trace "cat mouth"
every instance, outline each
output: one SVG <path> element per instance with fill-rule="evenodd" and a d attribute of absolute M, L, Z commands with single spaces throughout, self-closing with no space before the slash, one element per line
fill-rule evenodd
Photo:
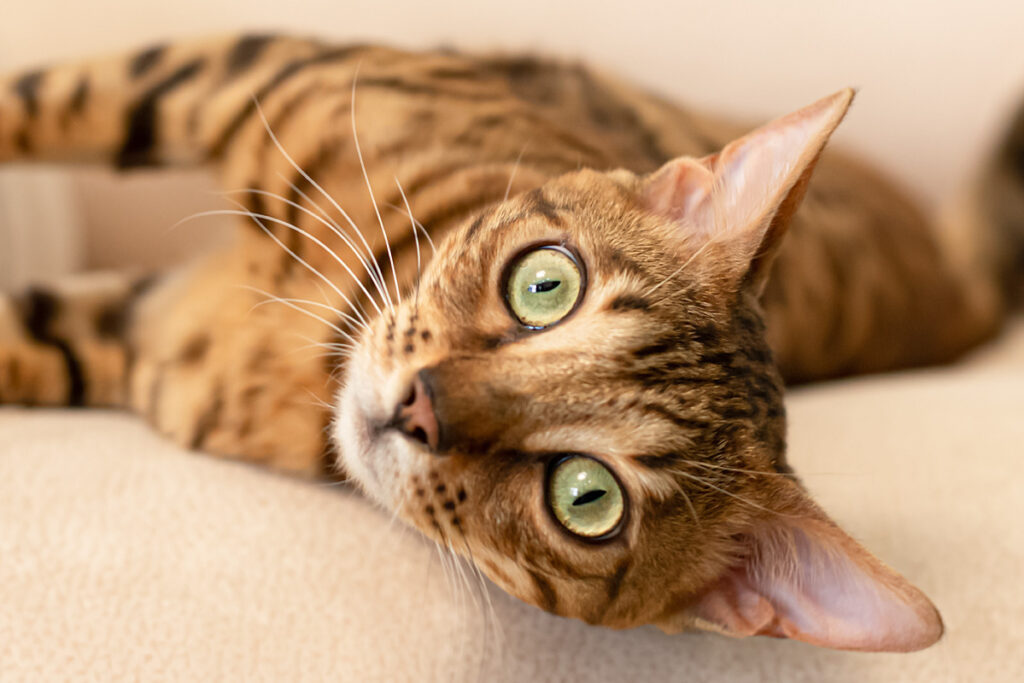
<path fill-rule="evenodd" d="M 389 447 L 385 422 L 374 419 L 364 408 L 367 398 L 350 387 L 344 391 L 339 402 L 334 432 L 334 439 L 339 451 L 341 462 L 347 474 L 357 482 L 370 497 L 387 506 L 391 500 L 389 477 L 395 467 L 393 449 Z"/>

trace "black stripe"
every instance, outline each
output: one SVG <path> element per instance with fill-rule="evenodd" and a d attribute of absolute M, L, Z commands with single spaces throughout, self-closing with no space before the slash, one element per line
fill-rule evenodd
<path fill-rule="evenodd" d="M 190 450 L 196 450 L 201 449 L 212 430 L 218 426 L 224 407 L 224 391 L 222 386 L 218 386 L 215 391 L 211 403 L 197 421 L 195 431 L 190 442 Z"/>
<path fill-rule="evenodd" d="M 461 67 L 438 67 L 433 69 L 428 72 L 428 77 L 447 80 L 451 79 L 464 80 L 476 80 L 482 78 L 484 74 L 480 69 L 474 66 L 465 66 Z"/>
<path fill-rule="evenodd" d="M 80 407 L 84 405 L 86 387 L 82 364 L 68 342 L 59 339 L 55 339 L 50 343 L 61 352 L 64 360 L 69 383 L 67 399 L 67 406 Z"/>
<path fill-rule="evenodd" d="M 540 607 L 549 612 L 554 612 L 557 606 L 557 597 L 552 587 L 548 581 L 538 573 L 532 570 L 526 569 L 533 580 L 540 594 Z"/>
<path fill-rule="evenodd" d="M 468 244 L 472 242 L 476 235 L 482 227 L 485 220 L 491 212 L 481 212 L 474 220 L 466 232 L 463 238 L 463 243 Z"/>
<path fill-rule="evenodd" d="M 474 101 L 488 101 L 506 98 L 504 94 L 493 92 L 468 92 L 453 90 L 429 83 L 421 82 L 412 82 L 396 77 L 373 77 L 358 80 L 357 88 L 380 88 L 411 95 L 416 95 Z"/>
<path fill-rule="evenodd" d="M 608 306 L 609 310 L 616 311 L 625 311 L 629 310 L 648 311 L 652 305 L 650 301 L 640 296 L 627 294 L 616 297 Z"/>
<path fill-rule="evenodd" d="M 497 178 L 497 182 L 491 187 L 477 187 L 475 194 L 464 196 L 455 201 L 441 205 L 433 212 L 417 218 L 432 236 L 436 233 L 437 229 L 455 220 L 466 216 L 491 204 L 504 195 L 507 179 Z M 495 178 L 482 178 L 479 182 L 487 180 L 495 180 Z"/>
<path fill-rule="evenodd" d="M 271 35 L 250 35 L 242 37 L 234 46 L 227 57 L 227 70 L 229 78 L 249 68 L 262 54 L 270 43 L 274 41 L 275 37 Z"/>
<path fill-rule="evenodd" d="M 87 76 L 82 76 L 79 81 L 69 101 L 67 112 L 72 115 L 80 115 L 84 110 L 88 101 L 90 90 L 90 83 Z"/>
<path fill-rule="evenodd" d="M 56 348 L 62 354 L 68 379 L 67 405 L 78 407 L 84 405 L 86 387 L 82 364 L 68 342 L 51 332 L 52 323 L 60 313 L 61 303 L 55 295 L 44 290 L 33 288 L 27 291 L 23 306 L 23 322 L 27 331 L 34 341 L 40 344 Z"/>
<path fill-rule="evenodd" d="M 464 159 L 448 164 L 431 167 L 408 182 L 402 184 L 402 190 L 407 198 L 412 197 L 430 185 L 448 180 L 459 172 L 474 170 L 481 165 L 479 159 L 468 160 Z M 402 193 L 396 187 L 385 200 L 381 202 L 380 206 L 385 207 L 389 205 L 399 205 L 402 201 Z"/>
<path fill-rule="evenodd" d="M 657 470 L 671 467 L 675 467 L 682 458 L 676 453 L 664 453 L 662 454 L 633 456 L 632 461 L 640 464 L 649 469 Z"/>
<path fill-rule="evenodd" d="M 88 77 L 83 74 L 79 80 L 74 91 L 68 101 L 68 103 L 61 115 L 61 126 L 65 128 L 70 125 L 73 118 L 81 116 L 85 109 L 87 104 L 90 92 L 90 83 Z"/>
<path fill-rule="evenodd" d="M 617 249 L 610 249 L 605 253 L 611 267 L 615 270 L 641 277 L 645 277 L 647 273 L 639 264 L 630 258 L 623 252 Z"/>
<path fill-rule="evenodd" d="M 305 174 L 296 171 L 295 177 L 290 184 L 290 189 L 287 198 L 296 205 L 303 202 L 300 191 L 308 196 L 313 188 L 313 183 L 306 178 L 315 178 L 323 168 L 329 165 L 339 153 L 344 143 L 340 138 L 328 139 L 317 149 L 316 156 L 298 167 L 304 169 Z M 303 252 L 303 237 L 298 231 L 282 226 L 274 226 L 287 231 L 284 241 L 292 252 L 300 256 Z M 292 204 L 286 204 L 286 222 L 295 227 L 299 227 L 300 217 L 300 210 Z M 283 275 L 289 275 L 297 263 L 292 255 L 285 253 L 283 263 Z M 271 228 L 276 235 L 276 229 Z"/>
<path fill-rule="evenodd" d="M 52 338 L 50 331 L 51 322 L 58 316 L 61 305 L 59 300 L 53 293 L 37 288 L 31 288 L 26 292 L 23 304 L 23 321 L 27 331 L 32 338 L 38 341 L 46 342 Z"/>
<path fill-rule="evenodd" d="M 153 69 L 160 62 L 166 51 L 168 46 L 161 44 L 153 46 L 142 51 L 135 55 L 131 60 L 129 64 L 129 69 L 131 77 L 137 79 L 143 77 Z"/>
<path fill-rule="evenodd" d="M 307 67 L 345 59 L 361 51 L 366 50 L 365 46 L 357 45 L 343 48 L 339 48 L 320 53 L 316 55 L 295 60 L 282 67 L 273 77 L 257 90 L 253 98 L 248 98 L 245 104 L 224 128 L 211 148 L 209 154 L 212 159 L 221 156 L 234 137 L 249 118 L 253 116 L 257 110 L 257 102 L 262 105 L 270 94 L 293 76 Z"/>
<path fill-rule="evenodd" d="M 32 141 L 26 129 L 20 129 L 15 137 L 15 145 L 21 155 L 27 155 L 31 153 L 32 149 Z"/>
<path fill-rule="evenodd" d="M 37 70 L 26 73 L 16 80 L 13 86 L 13 90 L 21 99 L 24 105 L 26 118 L 32 119 L 39 113 L 38 91 L 44 77 L 45 72 L 41 70 Z"/>
<path fill-rule="evenodd" d="M 613 602 L 617 599 L 620 594 L 624 579 L 630 568 L 631 563 L 628 558 L 622 561 L 617 567 L 615 573 L 607 581 L 607 590 L 608 602 L 606 609 L 610 608 Z"/>
<path fill-rule="evenodd" d="M 245 198 L 243 202 L 247 209 L 254 214 L 265 215 L 269 215 L 267 206 L 265 196 L 259 193 L 264 190 L 257 181 L 252 181 L 246 186 L 254 192 L 246 193 Z"/>
<path fill-rule="evenodd" d="M 719 330 L 711 323 L 707 323 L 693 328 L 692 332 L 692 336 L 695 341 L 705 347 L 710 347 L 718 345 L 722 339 Z"/>
<path fill-rule="evenodd" d="M 623 131 L 631 131 L 639 137 L 641 150 L 656 166 L 667 162 L 671 157 L 663 148 L 656 132 L 646 127 L 645 123 L 630 104 L 618 98 L 615 94 L 600 86 L 585 69 L 581 68 L 577 70 L 581 94 L 591 119 L 600 126 Z"/>
<path fill-rule="evenodd" d="M 126 122 L 127 134 L 115 162 L 118 168 L 125 169 L 156 164 L 157 160 L 154 155 L 159 124 L 158 107 L 160 100 L 175 89 L 196 76 L 206 64 L 202 58 L 197 58 L 176 69 L 172 74 L 157 83 L 141 96 L 133 108 L 128 112 Z"/>
<path fill-rule="evenodd" d="M 660 355 L 679 348 L 678 343 L 675 339 L 663 339 L 639 348 L 633 351 L 633 357 L 640 359 Z"/>
<path fill-rule="evenodd" d="M 524 199 L 529 202 L 528 211 L 531 213 L 539 214 L 558 227 L 564 224 L 557 212 L 557 207 L 548 200 L 541 188 L 537 188 L 528 192 Z"/>
<path fill-rule="evenodd" d="M 641 408 L 644 412 L 657 414 L 667 419 L 680 427 L 691 430 L 706 430 L 710 425 L 707 421 L 703 420 L 688 418 L 674 412 L 667 407 L 652 403 L 648 403 L 641 406 Z"/>
<path fill-rule="evenodd" d="M 509 117 L 499 114 L 489 114 L 471 121 L 462 132 L 453 139 L 453 143 L 457 145 L 480 145 L 495 129 L 507 124 Z"/>

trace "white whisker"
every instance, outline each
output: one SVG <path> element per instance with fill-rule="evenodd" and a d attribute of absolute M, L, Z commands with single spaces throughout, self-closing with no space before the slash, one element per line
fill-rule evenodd
<path fill-rule="evenodd" d="M 270 298 L 254 305 L 251 310 L 254 310 L 268 303 L 279 302 L 289 302 L 297 304 L 307 304 L 321 309 L 325 309 L 337 315 L 345 320 L 348 324 L 358 325 L 359 321 L 350 315 L 330 305 L 305 299 L 297 298 L 281 298 L 257 288 L 246 286 L 242 286 L 248 289 L 267 295 Z"/>
<path fill-rule="evenodd" d="M 770 509 L 748 499 L 731 492 L 709 481 L 705 478 L 680 470 L 671 470 L 673 473 L 696 482 L 699 484 L 720 492 L 754 508 L 767 512 L 784 516 L 791 516 Z"/>
<path fill-rule="evenodd" d="M 483 633 L 484 645 L 480 663 L 479 678 L 482 679 L 483 664 L 486 659 L 489 631 L 493 636 L 499 656 L 503 654 L 504 634 L 490 595 L 487 580 L 483 573 L 475 561 L 468 537 L 460 531 L 460 535 L 462 539 L 471 568 L 475 576 L 486 607 L 484 614 L 484 626 Z"/>
<path fill-rule="evenodd" d="M 254 310 L 262 305 L 271 302 L 277 302 L 320 322 L 332 329 L 339 335 L 355 344 L 357 342 L 346 332 L 339 327 L 324 318 L 313 313 L 301 307 L 290 300 L 279 297 L 259 289 L 247 286 L 241 286 L 245 289 L 263 294 L 269 297 L 269 301 L 260 302 L 254 305 L 250 310 Z"/>
<path fill-rule="evenodd" d="M 526 142 L 518 155 L 509 177 L 508 183 L 504 194 L 503 201 L 507 201 L 518 169 L 525 152 L 529 145 L 529 141 Z"/>
<path fill-rule="evenodd" d="M 278 139 L 276 135 L 272 130 L 259 102 L 254 96 L 253 98 L 256 110 L 266 130 L 269 137 L 279 152 L 298 173 L 314 188 L 330 202 L 332 206 L 352 224 L 355 230 L 354 223 L 349 219 L 347 214 L 328 192 L 299 166 L 285 149 Z"/>
<path fill-rule="evenodd" d="M 752 476 L 788 477 L 788 474 L 781 472 L 766 472 L 741 468 L 736 468 L 709 463 L 705 463 L 691 460 L 681 460 L 683 464 L 715 470 L 739 473 Z"/>
<path fill-rule="evenodd" d="M 307 215 L 333 232 L 352 252 L 377 286 L 376 274 L 350 237 L 342 232 L 341 228 L 337 223 L 298 188 L 282 176 L 278 174 L 283 181 L 288 183 L 293 190 L 317 208 L 322 215 L 315 213 L 308 208 L 296 202 L 269 191 L 252 188 L 219 193 L 224 196 L 235 194 L 252 194 L 272 198 L 296 209 Z M 361 287 L 379 314 L 381 311 L 375 301 L 363 287 Z M 361 285 L 360 279 L 353 276 L 357 283 Z"/>
<path fill-rule="evenodd" d="M 436 254 L 436 247 L 426 228 L 419 221 L 414 218 L 412 218 L 414 224 L 426 239 L 431 247 L 432 253 Z M 408 213 L 401 207 L 392 203 L 388 203 L 386 206 L 396 211 L 403 213 Z M 409 214 L 411 218 L 411 213 Z"/>
<path fill-rule="evenodd" d="M 365 255 L 344 232 L 344 228 L 328 214 L 325 210 L 300 188 L 278 173 L 279 177 L 301 198 L 308 202 L 334 226 L 336 235 L 344 241 L 354 253 L 369 275 L 377 291 L 381 297 L 382 305 L 389 306 L 390 296 L 386 288 L 383 273 L 376 261 L 372 249 L 359 228 L 348 214 L 339 207 L 342 216 L 359 239 L 366 251 Z"/>
<path fill-rule="evenodd" d="M 421 253 L 417 225 L 412 213 L 408 199 L 400 182 L 395 175 L 395 181 L 408 213 L 414 237 L 416 252 L 416 276 L 414 300 L 414 310 L 418 312 L 418 305 L 419 285 L 421 274 Z"/>
<path fill-rule="evenodd" d="M 359 66 L 357 65 L 353 78 L 351 97 L 350 117 L 354 144 L 359 162 L 372 205 L 380 226 L 388 255 L 394 281 L 396 298 L 401 305 L 401 296 L 393 256 L 385 226 L 372 189 L 361 150 L 356 127 L 356 89 L 358 78 Z"/>
<path fill-rule="evenodd" d="M 369 327 L 368 321 L 359 315 L 351 299 L 326 277 L 281 241 L 263 222 L 264 221 L 280 225 L 305 236 L 319 246 L 336 260 L 352 277 L 358 281 L 344 262 L 330 248 L 317 238 L 306 231 L 278 218 L 264 214 L 257 214 L 242 207 L 241 210 L 217 210 L 202 212 L 192 215 L 189 219 L 207 216 L 224 215 L 231 215 L 248 217 L 255 221 L 267 235 L 298 262 L 315 274 L 332 288 L 349 306 L 357 316 L 365 327 Z"/>

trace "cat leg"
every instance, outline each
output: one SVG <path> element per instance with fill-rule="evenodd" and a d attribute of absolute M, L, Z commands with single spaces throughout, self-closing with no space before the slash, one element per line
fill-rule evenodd
<path fill-rule="evenodd" d="M 32 287 L 20 295 L 0 297 L 0 403 L 26 405 L 119 407 L 125 404 L 126 373 L 129 355 L 124 332 L 132 305 L 145 290 L 149 280 L 117 274 L 97 274 L 69 278 L 51 285 Z"/>
<path fill-rule="evenodd" d="M 185 448 L 260 464 L 306 476 L 335 475 L 327 428 L 332 414 L 328 404 L 335 389 L 323 350 L 316 343 L 326 339 L 324 325 L 262 295 L 275 287 L 249 271 L 252 254 L 226 249 L 170 277 L 141 302 L 133 318 L 131 341 L 134 354 L 126 403 L 163 434 Z M 292 292 L 296 298 L 309 298 L 314 295 Z"/>

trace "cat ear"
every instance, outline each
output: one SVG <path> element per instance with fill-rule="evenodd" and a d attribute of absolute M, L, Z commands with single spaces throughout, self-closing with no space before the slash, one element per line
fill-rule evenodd
<path fill-rule="evenodd" d="M 669 162 L 644 180 L 641 194 L 646 206 L 652 211 L 675 221 L 682 228 L 689 254 L 716 243 L 717 247 L 708 256 L 732 282 L 743 284 L 759 295 L 767 279 L 772 261 L 788 222 L 800 203 L 817 159 L 828 139 L 843 118 L 854 96 L 853 90 L 845 89 L 766 125 L 727 145 L 720 153 L 699 159 L 684 157 Z"/>
<path fill-rule="evenodd" d="M 801 501 L 792 511 L 779 514 L 753 528 L 744 538 L 745 558 L 703 591 L 689 607 L 684 617 L 694 626 L 735 636 L 765 635 L 799 640 L 823 647 L 868 651 L 911 651 L 930 646 L 943 635 L 941 616 L 927 597 L 899 574 L 881 562 L 837 526 L 790 481 L 785 484 L 792 487 L 789 498 Z"/>

